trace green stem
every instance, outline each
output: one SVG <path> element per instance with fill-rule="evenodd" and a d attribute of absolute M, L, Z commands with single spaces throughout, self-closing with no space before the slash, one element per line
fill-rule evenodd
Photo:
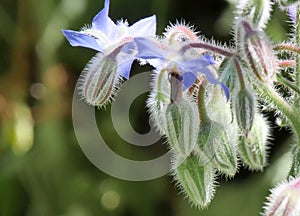
<path fill-rule="evenodd" d="M 295 31 L 296 43 L 296 44 L 299 48 L 300 46 L 300 32 L 299 34 L 300 30 L 300 10 L 298 5 L 297 10 Z M 300 87 L 300 55 L 297 55 L 296 58 L 296 86 Z M 299 104 L 299 98 L 297 99 L 298 101 L 298 106 Z"/>
<path fill-rule="evenodd" d="M 186 45 L 181 48 L 180 52 L 184 53 L 185 52 L 189 49 L 192 48 L 201 48 L 206 50 L 211 51 L 218 54 L 228 57 L 232 56 L 233 54 L 229 49 L 223 48 L 216 45 L 211 44 L 203 42 L 196 42 L 194 43 L 190 43 Z"/>
<path fill-rule="evenodd" d="M 288 80 L 287 80 L 283 77 L 278 74 L 276 76 L 278 82 L 279 82 L 285 85 L 293 90 L 297 93 L 300 94 L 300 89 L 292 82 Z"/>
<path fill-rule="evenodd" d="M 267 84 L 260 83 L 260 85 L 255 88 L 258 93 L 262 96 L 262 98 L 266 100 L 271 104 L 275 105 L 277 109 L 281 111 L 290 121 L 291 122 L 293 127 L 294 127 L 294 131 L 296 134 L 297 139 L 298 137 L 298 144 L 300 148 L 300 145 L 300 118 L 300 111 L 297 109 L 289 105 L 272 87 Z"/>
<path fill-rule="evenodd" d="M 199 117 L 201 123 L 206 122 L 208 119 L 209 121 L 209 116 L 208 116 L 205 104 L 205 92 L 206 82 L 204 81 L 200 81 L 198 92 L 197 100 L 198 103 Z"/>

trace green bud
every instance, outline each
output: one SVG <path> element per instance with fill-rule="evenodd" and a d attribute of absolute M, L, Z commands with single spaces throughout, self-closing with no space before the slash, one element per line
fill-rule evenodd
<path fill-rule="evenodd" d="M 236 89 L 238 81 L 237 76 L 237 74 L 234 63 L 233 58 L 225 58 L 222 62 L 218 69 L 219 77 L 220 82 L 227 86 L 229 90 L 229 92 L 231 92 L 235 89 Z"/>
<path fill-rule="evenodd" d="M 83 71 L 83 74 L 81 78 L 81 87 L 80 87 L 82 95 L 86 102 L 91 105 L 100 107 L 106 105 L 112 98 L 116 93 L 118 84 L 119 84 L 121 79 L 117 73 L 117 62 L 113 59 L 108 56 L 101 54 L 103 53 L 99 53 L 94 57 L 92 58 Z"/>
<path fill-rule="evenodd" d="M 150 114 L 150 119 L 154 125 L 158 130 L 161 134 L 165 134 L 166 123 L 165 114 L 167 106 L 170 100 L 169 96 L 170 94 L 170 87 L 168 83 L 168 74 L 164 72 L 166 71 L 161 70 L 163 71 L 157 72 L 155 70 L 153 79 L 151 83 L 152 87 L 152 90 L 148 99 L 147 100 L 147 104 L 148 110 Z"/>
<path fill-rule="evenodd" d="M 244 55 L 248 65 L 251 70 L 254 74 L 256 78 L 263 82 L 267 82 L 272 80 L 276 72 L 276 58 L 273 52 L 272 47 L 268 41 L 267 36 L 263 34 L 263 32 L 258 31 L 253 28 L 250 23 L 243 19 L 240 23 L 240 28 L 242 29 L 241 40 L 242 54 Z"/>
<path fill-rule="evenodd" d="M 256 170 L 262 170 L 265 165 L 266 165 L 267 149 L 267 142 L 269 135 L 269 127 L 266 121 L 260 114 L 256 113 L 252 130 L 249 133 L 247 137 L 243 136 L 240 136 L 240 142 L 238 146 L 239 153 L 241 158 L 245 164 L 246 165 L 251 169 Z"/>
<path fill-rule="evenodd" d="M 202 124 L 201 124 L 198 136 L 198 149 L 194 151 L 199 155 L 201 163 L 205 164 L 208 163 L 213 163 L 219 171 L 228 176 L 234 176 L 237 170 L 238 165 L 237 150 L 237 138 L 238 140 L 237 127 L 233 123 L 225 127 L 221 124 L 217 122 L 209 120 Z"/>
<path fill-rule="evenodd" d="M 196 143 L 197 134 L 199 126 L 199 119 L 198 114 L 195 103 L 183 98 L 181 98 L 172 103 L 170 103 L 166 109 L 165 117 L 166 121 L 166 125 L 165 134 L 171 147 L 178 153 L 184 156 L 189 155 L 193 149 Z"/>
<path fill-rule="evenodd" d="M 243 18 L 249 20 L 259 29 L 261 29 L 265 28 L 268 21 L 270 19 L 272 7 L 272 2 L 269 0 L 240 0 L 238 5 L 237 8 L 237 18 Z"/>
<path fill-rule="evenodd" d="M 210 120 L 203 122 L 202 127 L 199 133 L 198 142 L 203 146 L 206 141 L 204 148 L 205 149 L 201 149 L 201 154 L 205 153 L 206 156 L 210 154 L 213 155 L 212 160 L 220 172 L 228 176 L 234 176 L 237 170 L 238 164 L 237 152 L 238 134 L 238 127 L 236 122 L 232 115 L 230 103 L 226 101 L 226 98 L 222 95 L 222 91 L 219 86 L 213 85 L 211 91 L 210 100 L 207 100 L 207 109 L 208 115 Z"/>
<path fill-rule="evenodd" d="M 199 162 L 199 157 L 193 154 L 189 155 L 175 170 L 175 177 L 179 185 L 184 191 L 188 196 L 192 203 L 198 207 L 203 208 L 209 204 L 213 197 L 215 189 L 215 170 L 211 164 L 204 164 L 204 165 Z"/>
<path fill-rule="evenodd" d="M 241 89 L 237 94 L 234 101 L 234 110 L 236 117 L 237 122 L 239 127 L 243 133 L 247 136 L 247 134 L 251 131 L 254 119 L 255 109 L 255 101 L 252 95 L 248 90 L 244 89 Z"/>

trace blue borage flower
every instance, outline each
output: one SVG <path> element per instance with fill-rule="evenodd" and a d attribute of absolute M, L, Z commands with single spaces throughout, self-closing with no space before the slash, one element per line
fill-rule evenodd
<path fill-rule="evenodd" d="M 134 37 L 155 36 L 156 30 L 156 19 L 155 15 L 140 20 L 134 24 L 129 27 L 127 21 L 118 21 L 116 25 L 108 16 L 110 0 L 105 0 L 104 8 L 94 17 L 91 26 L 88 28 L 84 28 L 80 31 L 66 30 L 62 30 L 64 35 L 72 46 L 79 46 L 89 48 L 111 56 L 113 58 L 118 62 L 118 74 L 127 79 L 129 78 L 129 73 L 131 68 L 132 62 L 136 59 L 134 53 L 122 53 L 120 56 L 121 47 L 125 44 L 131 41 Z"/>
<path fill-rule="evenodd" d="M 136 57 L 147 60 L 147 62 L 158 70 L 165 69 L 170 72 L 175 70 L 178 74 L 183 80 L 184 89 L 186 89 L 193 85 L 199 73 L 204 74 L 208 82 L 212 84 L 217 84 L 221 86 L 224 91 L 227 101 L 229 98 L 229 92 L 228 88 L 215 77 L 208 67 L 209 66 L 215 64 L 215 63 L 211 56 L 208 54 L 201 56 L 194 56 L 193 58 L 180 53 L 180 50 L 185 43 L 183 44 L 179 42 L 172 41 L 170 45 L 156 39 L 150 38 L 138 37 L 133 39 L 136 46 L 137 51 Z M 128 48 L 125 49 L 128 50 Z"/>

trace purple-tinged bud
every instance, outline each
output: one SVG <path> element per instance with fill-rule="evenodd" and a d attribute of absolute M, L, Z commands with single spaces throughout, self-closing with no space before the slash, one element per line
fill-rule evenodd
<path fill-rule="evenodd" d="M 240 45 L 242 50 L 242 54 L 244 55 L 248 65 L 254 74 L 260 81 L 265 82 L 271 81 L 273 79 L 276 72 L 276 58 L 273 52 L 272 46 L 270 44 L 266 36 L 260 31 L 256 30 L 252 27 L 250 23 L 244 20 L 240 21 L 241 34 L 241 38 Z"/>
<path fill-rule="evenodd" d="M 254 97 L 249 91 L 245 89 L 241 89 L 237 94 L 235 97 L 234 104 L 234 110 L 237 122 L 239 127 L 243 133 L 247 136 L 247 134 L 251 131 L 254 119 L 255 109 L 255 102 Z"/>
<path fill-rule="evenodd" d="M 247 165 L 250 169 L 255 170 L 262 170 L 265 165 L 266 165 L 267 151 L 267 146 L 269 135 L 269 127 L 266 120 L 259 114 L 257 112 L 255 115 L 253 127 L 251 131 L 249 132 L 247 137 L 242 135 L 240 137 L 240 142 L 238 145 L 238 149 L 240 156 L 246 166 Z"/>
<path fill-rule="evenodd" d="M 197 155 L 192 154 L 187 157 L 184 161 L 179 164 L 174 171 L 175 171 L 175 178 L 178 182 L 178 186 L 186 193 L 192 204 L 200 208 L 203 208 L 207 206 L 213 198 L 215 189 L 215 171 L 213 165 L 209 163 L 203 164 L 200 161 Z"/>
<path fill-rule="evenodd" d="M 86 102 L 91 105 L 100 107 L 106 105 L 112 98 L 116 94 L 118 85 L 120 84 L 121 79 L 117 72 L 117 61 L 112 58 L 101 53 L 97 53 L 95 57 L 92 58 L 83 71 L 82 77 L 80 79 L 81 84 L 80 89 L 81 89 L 81 93 Z"/>
<path fill-rule="evenodd" d="M 291 178 L 287 181 L 285 181 L 273 188 L 270 195 L 267 199 L 268 200 L 264 208 L 264 216 L 299 216 L 300 214 L 300 178 Z"/>
<path fill-rule="evenodd" d="M 184 156 L 188 156 L 191 152 L 196 144 L 197 134 L 199 126 L 199 119 L 196 104 L 188 99 L 180 98 L 174 102 L 169 104 L 166 109 L 165 116 L 165 122 L 166 126 L 165 133 L 171 148 L 172 148 L 179 154 Z"/>

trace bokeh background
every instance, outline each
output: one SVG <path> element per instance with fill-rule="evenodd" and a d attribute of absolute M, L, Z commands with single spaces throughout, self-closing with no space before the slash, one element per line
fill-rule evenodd
<path fill-rule="evenodd" d="M 273 126 L 273 138 L 270 152 L 269 165 L 264 172 L 250 172 L 241 166 L 238 174 L 230 180 L 220 176 L 215 198 L 207 209 L 201 211 L 189 205 L 188 201 L 179 192 L 169 175 L 147 182 L 130 182 L 114 178 L 102 172 L 92 165 L 84 155 L 77 142 L 73 128 L 71 114 L 72 109 L 71 105 L 74 88 L 82 69 L 95 52 L 84 48 L 74 48 L 69 45 L 61 33 L 61 28 L 78 30 L 85 24 L 89 24 L 94 16 L 103 6 L 103 0 L 1 0 L 0 5 L 0 216 L 92 216 L 96 215 L 113 216 L 159 216 L 163 215 L 172 216 L 196 215 L 211 216 L 221 215 L 226 216 L 249 216 L 258 215 L 262 210 L 262 206 L 269 189 L 285 177 L 289 166 L 289 157 L 288 150 L 293 141 L 287 130 Z M 231 25 L 235 0 L 204 0 L 200 1 L 190 0 L 111 0 L 110 15 L 113 20 L 125 18 L 132 23 L 143 17 L 156 14 L 158 21 L 157 31 L 160 35 L 169 23 L 184 20 L 195 25 L 196 29 L 209 37 L 230 43 L 231 35 Z M 110 117 L 110 106 L 103 110 L 96 110 L 97 119 L 101 124 L 101 130 L 113 150 L 124 157 L 137 160 L 146 160 L 164 154 L 166 150 L 163 140 L 152 147 L 142 148 L 134 147 L 121 139 L 113 128 Z M 131 108 L 130 119 L 133 127 L 140 133 L 145 133 L 149 130 L 148 117 L 145 107 L 146 93 L 135 100 Z M 275 42 L 285 40 L 290 30 L 286 21 L 287 17 L 282 11 L 275 10 L 267 32 Z M 148 69 L 133 66 L 133 74 Z M 266 113 L 270 121 L 274 122 L 274 113 Z"/>

